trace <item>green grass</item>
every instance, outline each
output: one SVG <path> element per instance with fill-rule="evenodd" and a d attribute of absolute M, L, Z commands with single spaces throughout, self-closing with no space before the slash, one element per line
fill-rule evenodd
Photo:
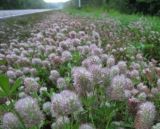
<path fill-rule="evenodd" d="M 160 31 L 160 18 L 155 16 L 151 16 L 147 15 L 145 16 L 141 14 L 128 14 L 122 13 L 118 11 L 112 9 L 108 9 L 104 7 L 100 8 L 86 7 L 81 9 L 71 8 L 66 8 L 65 11 L 72 15 L 77 16 L 84 17 L 88 17 L 96 19 L 104 19 L 109 17 L 110 18 L 111 18 L 121 21 L 123 25 L 127 25 L 131 22 L 135 21 L 142 17 L 145 17 L 148 22 L 152 24 L 153 28 L 158 31 Z"/>

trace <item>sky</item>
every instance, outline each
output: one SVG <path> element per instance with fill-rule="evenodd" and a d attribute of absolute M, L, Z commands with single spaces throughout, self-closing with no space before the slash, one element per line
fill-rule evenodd
<path fill-rule="evenodd" d="M 43 0 L 46 2 L 54 3 L 61 2 L 65 2 L 70 0 Z"/>

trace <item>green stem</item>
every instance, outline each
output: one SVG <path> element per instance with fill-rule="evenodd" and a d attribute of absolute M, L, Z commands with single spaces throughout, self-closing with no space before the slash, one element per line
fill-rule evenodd
<path fill-rule="evenodd" d="M 89 108 L 89 118 L 91 118 L 92 124 L 95 125 L 94 122 L 91 110 L 91 108 Z"/>

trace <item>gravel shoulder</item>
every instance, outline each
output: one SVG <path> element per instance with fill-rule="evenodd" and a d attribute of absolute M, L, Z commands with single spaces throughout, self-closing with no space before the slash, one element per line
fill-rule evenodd
<path fill-rule="evenodd" d="M 19 40 L 25 40 L 30 37 L 31 33 L 31 32 L 36 24 L 43 21 L 44 19 L 48 19 L 49 16 L 56 12 L 57 11 L 48 11 L 46 12 L 37 13 L 23 16 L 21 16 L 13 17 L 5 19 L 0 20 L 0 44 L 3 43 L 7 43 L 12 42 L 10 41 L 14 39 Z"/>
<path fill-rule="evenodd" d="M 49 11 L 52 9 L 28 9 L 26 10 L 0 10 L 0 19 L 3 19 L 12 17 L 25 15 L 30 14 L 38 13 L 43 12 Z"/>

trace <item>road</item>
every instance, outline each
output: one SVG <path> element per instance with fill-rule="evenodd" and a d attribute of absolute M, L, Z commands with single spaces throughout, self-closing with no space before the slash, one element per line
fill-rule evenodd
<path fill-rule="evenodd" d="M 36 13 L 50 11 L 50 9 L 28 9 L 26 10 L 0 10 L 0 19 L 3 19 L 12 17 L 24 15 Z"/>

